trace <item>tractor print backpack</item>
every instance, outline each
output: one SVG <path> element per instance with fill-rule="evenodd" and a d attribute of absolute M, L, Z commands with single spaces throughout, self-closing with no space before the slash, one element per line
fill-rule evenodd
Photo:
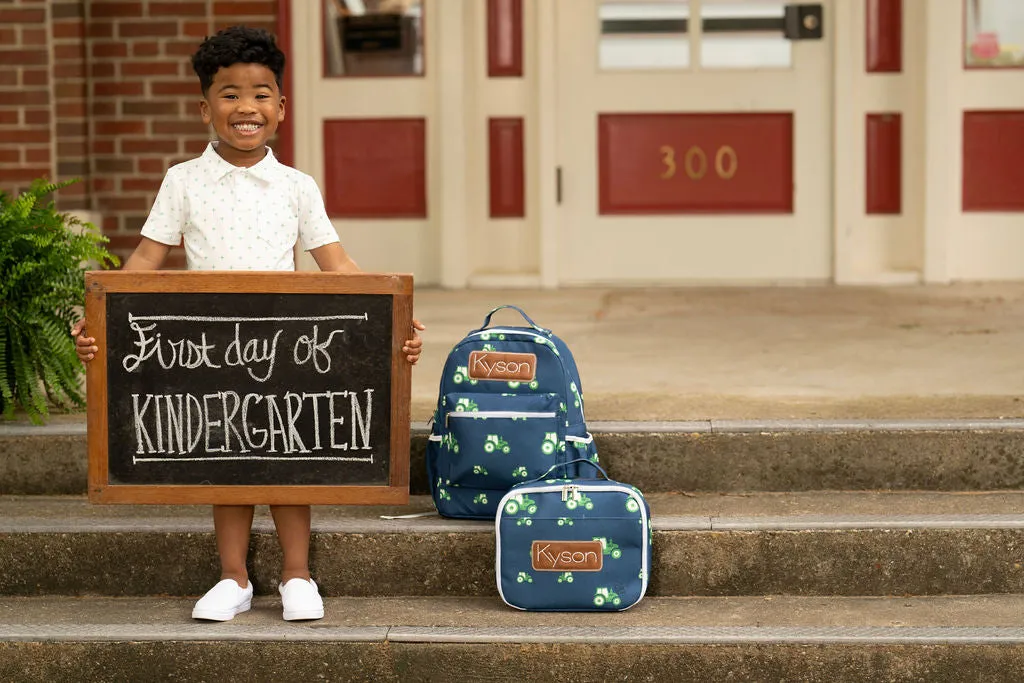
<path fill-rule="evenodd" d="M 433 501 L 439 514 L 448 518 L 494 519 L 499 500 L 513 485 L 541 476 L 553 466 L 581 458 L 597 463 L 597 451 L 585 424 L 582 389 L 575 361 L 566 344 L 549 330 L 536 325 L 519 307 L 502 305 L 488 313 L 481 328 L 470 332 L 450 350 L 444 367 L 426 453 L 426 465 Z M 504 307 L 518 311 L 529 325 L 489 327 L 492 316 Z M 561 469 L 562 476 L 574 476 L 578 464 Z"/>

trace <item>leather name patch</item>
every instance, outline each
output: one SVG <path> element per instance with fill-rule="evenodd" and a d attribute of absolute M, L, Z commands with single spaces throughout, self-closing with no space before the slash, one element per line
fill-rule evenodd
<path fill-rule="evenodd" d="M 532 566 L 534 570 L 543 571 L 576 572 L 599 571 L 603 568 L 603 544 L 599 541 L 533 541 L 532 546 Z"/>
<path fill-rule="evenodd" d="M 469 358 L 469 377 L 476 380 L 531 381 L 535 378 L 536 370 L 536 355 L 525 353 L 505 353 L 489 351 L 472 351 Z"/>

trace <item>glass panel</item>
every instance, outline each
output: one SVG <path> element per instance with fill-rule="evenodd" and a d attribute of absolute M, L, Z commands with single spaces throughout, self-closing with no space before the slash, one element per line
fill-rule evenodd
<path fill-rule="evenodd" d="M 786 3 L 775 0 L 704 0 L 701 4 L 702 32 L 700 50 L 700 65 L 706 68 L 788 68 L 792 65 L 791 42 L 783 36 L 783 23 Z"/>
<path fill-rule="evenodd" d="M 599 64 L 602 69 L 676 69 L 690 67 L 690 44 L 687 35 L 687 22 L 689 18 L 689 0 L 676 0 L 660 2 L 617 2 L 604 0 L 601 4 L 599 14 L 601 25 L 599 52 Z"/>
<path fill-rule="evenodd" d="M 1024 67 L 1024 3 L 1020 0 L 966 0 L 965 31 L 965 65 L 976 67 Z"/>
<path fill-rule="evenodd" d="M 424 74 L 422 27 L 422 0 L 322 0 L 324 13 L 324 76 L 420 76 Z"/>

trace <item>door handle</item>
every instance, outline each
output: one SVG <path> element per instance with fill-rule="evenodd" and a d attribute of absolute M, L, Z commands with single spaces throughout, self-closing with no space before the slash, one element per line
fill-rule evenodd
<path fill-rule="evenodd" d="M 785 6 L 784 23 L 784 36 L 790 40 L 823 39 L 823 6 L 819 4 L 794 4 Z"/>

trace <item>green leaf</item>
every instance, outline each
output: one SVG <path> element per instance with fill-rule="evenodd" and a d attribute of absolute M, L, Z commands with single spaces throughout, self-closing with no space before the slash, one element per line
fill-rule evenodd
<path fill-rule="evenodd" d="M 0 411 L 8 418 L 18 409 L 25 411 L 34 422 L 42 422 L 51 406 L 84 406 L 80 382 L 84 369 L 77 357 L 69 328 L 76 320 L 85 301 L 84 271 L 117 267 L 120 261 L 106 249 L 107 239 L 96 226 L 56 210 L 50 195 L 78 180 L 55 183 L 40 178 L 16 198 L 0 191 Z"/>

